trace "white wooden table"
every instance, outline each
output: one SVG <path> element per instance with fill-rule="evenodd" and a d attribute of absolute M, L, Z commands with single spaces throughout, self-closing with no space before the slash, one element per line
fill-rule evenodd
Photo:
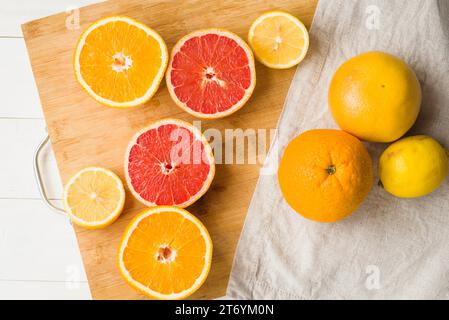
<path fill-rule="evenodd" d="M 48 209 L 40 199 L 33 173 L 32 157 L 35 149 L 46 132 L 38 94 L 32 73 L 20 27 L 21 23 L 73 8 L 99 2 L 94 0 L 14 0 L 16 1 L 2 1 L 0 8 L 0 90 L 2 99 L 0 110 L 0 149 L 2 150 L 0 158 L 0 299 L 91 299 L 90 293 L 73 229 L 68 218 L 59 215 Z M 47 177 L 46 181 L 50 197 L 57 205 L 60 201 L 62 188 L 51 147 L 44 151 L 41 164 Z"/>
<path fill-rule="evenodd" d="M 69 219 L 50 210 L 40 198 L 33 170 L 33 157 L 35 150 L 46 134 L 45 124 L 38 95 L 21 30 L 22 23 L 53 14 L 66 11 L 69 17 L 75 8 L 99 2 L 100 0 L 16 0 L 0 3 L 0 94 L 1 98 L 0 115 L 0 189 L 0 300 L 7 299 L 92 299 L 79 251 L 75 234 Z M 50 145 L 42 153 L 40 165 L 45 175 L 45 183 L 48 194 L 53 203 L 61 207 L 62 186 L 54 156 Z"/>

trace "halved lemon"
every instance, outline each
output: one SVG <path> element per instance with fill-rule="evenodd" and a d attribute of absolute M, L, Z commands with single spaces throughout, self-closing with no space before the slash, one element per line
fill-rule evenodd
<path fill-rule="evenodd" d="M 164 41 L 157 32 L 143 24 L 130 18 L 122 16 L 114 16 L 101 19 L 89 26 L 79 39 L 74 56 L 74 71 L 77 79 L 81 85 L 94 99 L 103 104 L 112 107 L 132 107 L 140 105 L 149 100 L 156 92 L 164 75 L 168 60 L 168 52 Z"/>
<path fill-rule="evenodd" d="M 63 199 L 65 210 L 75 224 L 88 228 L 95 229 L 106 227 L 114 222 L 119 216 L 123 209 L 125 201 L 125 191 L 122 182 L 118 176 L 108 169 L 97 167 L 88 167 L 78 172 L 69 180 L 64 189 Z"/>
<path fill-rule="evenodd" d="M 118 253 L 118 267 L 121 274 L 128 284 L 149 297 L 159 299 L 179 299 L 186 298 L 199 289 L 206 279 L 210 270 L 212 255 L 212 241 L 206 228 L 197 218 L 185 210 L 177 207 L 169 206 L 160 206 L 147 209 L 139 214 L 131 221 L 122 237 Z"/>
<path fill-rule="evenodd" d="M 295 17 L 288 13 L 280 11 L 272 11 L 261 15 L 254 21 L 250 28 L 248 38 L 250 44 L 258 61 L 271 68 L 280 69 L 286 69 L 294 66 L 303 60 L 308 50 L 309 44 L 309 37 L 307 29 L 302 22 Z"/>

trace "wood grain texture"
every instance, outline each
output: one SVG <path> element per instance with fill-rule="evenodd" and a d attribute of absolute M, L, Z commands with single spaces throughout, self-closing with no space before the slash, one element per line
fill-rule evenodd
<path fill-rule="evenodd" d="M 164 83 L 151 101 L 140 107 L 123 110 L 107 108 L 98 104 L 86 94 L 76 81 L 72 69 L 73 52 L 78 38 L 83 30 L 96 19 L 112 15 L 126 15 L 144 22 L 162 35 L 169 49 L 185 34 L 200 28 L 215 27 L 229 29 L 245 39 L 251 22 L 262 12 L 275 9 L 285 10 L 299 17 L 306 25 L 310 27 L 317 0 L 261 1 L 257 0 L 237 1 L 194 0 L 186 1 L 129 0 L 125 1 L 111 1 L 86 7 L 80 10 L 81 26 L 80 30 L 68 30 L 65 26 L 66 14 L 59 14 L 30 22 L 22 26 L 47 125 L 63 182 L 80 169 L 91 164 L 111 168 L 123 178 L 123 160 L 127 143 L 136 131 L 157 119 L 173 117 L 192 122 L 194 118 L 177 107 L 171 99 Z M 245 164 L 241 165 L 218 165 L 215 178 L 209 191 L 188 210 L 200 218 L 209 230 L 214 244 L 214 255 L 210 274 L 204 286 L 191 297 L 197 299 L 214 298 L 224 295 L 236 246 L 254 187 L 258 177 L 260 166 Z M 121 279 L 116 266 L 116 251 L 120 237 L 128 222 L 143 206 L 127 192 L 126 210 L 117 222 L 104 230 L 94 231 L 76 228 L 77 236 L 93 298 L 100 299 L 138 299 L 144 297 L 132 289 Z M 254 94 L 247 104 L 236 113 L 224 119 L 203 121 L 202 129 L 215 128 L 222 130 L 226 128 L 275 128 L 287 91 L 295 70 L 271 70 L 257 63 L 257 84 Z"/>

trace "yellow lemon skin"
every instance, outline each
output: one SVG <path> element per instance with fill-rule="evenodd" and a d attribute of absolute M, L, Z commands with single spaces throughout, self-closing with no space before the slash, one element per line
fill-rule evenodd
<path fill-rule="evenodd" d="M 402 60 L 390 54 L 382 52 L 367 52 L 354 57 L 348 60 L 339 67 L 331 81 L 328 96 L 329 107 L 337 124 L 344 130 L 362 140 L 376 142 L 392 142 L 403 136 L 412 126 L 416 121 L 420 108 L 422 94 L 420 84 L 413 70 Z"/>
<path fill-rule="evenodd" d="M 436 140 L 428 136 L 421 135 L 404 138 L 390 145 L 382 154 L 379 161 L 378 171 L 381 182 L 385 190 L 394 195 L 401 198 L 411 198 L 420 197 L 428 194 L 438 188 L 445 179 L 448 174 L 449 164 L 447 152 Z"/>

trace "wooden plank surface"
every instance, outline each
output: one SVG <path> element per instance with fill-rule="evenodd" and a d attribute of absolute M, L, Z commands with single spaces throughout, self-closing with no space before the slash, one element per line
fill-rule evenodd
<path fill-rule="evenodd" d="M 123 177 L 123 160 L 127 143 L 136 131 L 157 119 L 168 117 L 174 117 L 191 122 L 195 119 L 177 107 L 171 100 L 164 83 L 151 101 L 138 108 L 121 110 L 103 107 L 90 98 L 76 82 L 72 69 L 73 52 L 79 35 L 93 21 L 108 15 L 126 15 L 144 22 L 161 34 L 170 49 L 183 35 L 200 28 L 217 27 L 229 29 L 245 39 L 251 22 L 262 12 L 275 9 L 285 10 L 299 17 L 306 25 L 310 26 L 317 0 L 259 1 L 218 1 L 212 0 L 192 1 L 153 1 L 134 0 L 130 1 L 111 1 L 82 8 L 79 13 L 80 29 L 66 28 L 66 20 L 71 17 L 64 13 L 29 22 L 22 27 L 51 140 L 63 183 L 79 169 L 89 165 L 98 165 L 110 168 Z M 235 249 L 253 190 L 258 177 L 260 166 L 245 164 L 241 165 L 218 165 L 214 181 L 208 193 L 188 210 L 201 219 L 210 232 L 214 243 L 214 255 L 210 274 L 204 285 L 192 298 L 214 298 L 224 295 Z M 117 271 L 115 258 L 119 239 L 126 225 L 136 212 L 144 208 L 128 192 L 125 211 L 117 222 L 104 230 L 94 231 L 76 228 L 78 240 L 93 297 L 99 299 L 136 299 L 144 297 L 132 289 L 122 280 Z M 216 128 L 222 131 L 227 128 L 255 129 L 275 127 L 291 80 L 295 70 L 271 70 L 257 63 L 257 84 L 254 94 L 245 107 L 229 117 L 218 120 L 202 121 L 202 129 Z"/>
<path fill-rule="evenodd" d="M 37 144 L 46 134 L 45 125 L 37 91 L 20 25 L 26 21 L 62 11 L 71 6 L 92 4 L 95 0 L 41 0 L 37 5 L 35 0 L 19 0 L 11 2 L 3 1 L 0 13 L 0 67 L 3 71 L 0 75 L 3 101 L 0 111 L 0 146 L 7 156 L 0 157 L 0 245 L 0 299 L 90 299 L 91 297 L 74 230 L 68 218 L 56 214 L 45 205 L 38 195 L 36 182 L 30 161 Z M 49 144 L 43 151 L 40 162 L 44 172 L 48 173 L 45 182 L 51 198 L 61 198 L 61 183 L 51 147 Z M 54 201 L 58 206 L 60 201 Z"/>
<path fill-rule="evenodd" d="M 2 1 L 2 6 L 0 12 L 0 37 L 14 37 L 21 38 L 22 36 L 21 24 L 39 18 L 66 11 L 70 11 L 77 8 L 104 1 L 105 0 L 38 0 L 40 1 L 32 0 L 18 0 L 14 1 Z"/>

